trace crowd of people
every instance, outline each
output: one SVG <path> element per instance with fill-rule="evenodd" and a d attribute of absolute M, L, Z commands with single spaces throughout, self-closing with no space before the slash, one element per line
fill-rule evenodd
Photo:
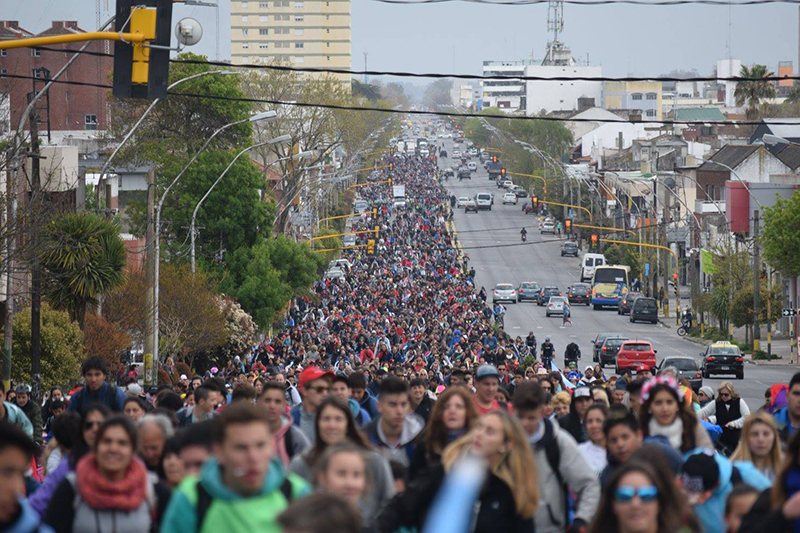
<path fill-rule="evenodd" d="M 353 229 L 379 229 L 375 254 L 367 255 L 361 248 L 343 253 L 345 275 L 316 282 L 313 297 L 294 299 L 281 332 L 218 368 L 180 376 L 177 384 L 144 390 L 134 377 L 115 383 L 102 359 L 92 356 L 82 364 L 83 387 L 75 391 L 53 387 L 41 403 L 32 400 L 28 384 L 0 388 L 0 530 L 18 532 L 199 532 L 412 532 L 435 522 L 438 531 L 503 532 L 619 531 L 629 533 L 800 531 L 800 374 L 768 391 L 764 407 L 751 411 L 731 382 L 694 391 L 674 369 L 606 377 L 599 364 L 579 370 L 573 354 L 559 371 L 549 337 L 538 348 L 535 335 L 511 338 L 495 320 L 495 314 L 475 287 L 474 274 L 454 243 L 448 195 L 436 177 L 436 158 L 395 157 L 392 179 L 406 186 L 407 206 L 395 208 L 381 183 L 361 189 L 374 208 L 358 220 Z M 448 480 L 464 473 L 466 464 L 476 464 L 481 481 L 475 491 Z"/>

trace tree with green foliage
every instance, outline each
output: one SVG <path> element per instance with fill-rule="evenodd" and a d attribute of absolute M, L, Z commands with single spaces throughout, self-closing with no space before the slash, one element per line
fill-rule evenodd
<path fill-rule="evenodd" d="M 95 306 L 103 295 L 125 284 L 124 268 L 128 254 L 119 233 L 119 226 L 110 220 L 88 212 L 64 214 L 50 222 L 45 228 L 43 234 L 43 244 L 40 258 L 44 269 L 44 284 L 46 296 L 55 309 L 68 311 L 72 319 L 77 321 L 82 329 L 87 306 Z"/>
<path fill-rule="evenodd" d="M 762 215 L 764 221 L 760 241 L 762 247 L 764 260 L 784 275 L 790 278 L 800 276 L 800 230 L 800 192 L 795 191 L 789 199 L 778 198 L 773 206 L 764 208 Z"/>
<path fill-rule="evenodd" d="M 80 364 L 84 358 L 83 335 L 77 323 L 72 321 L 67 312 L 54 310 L 44 302 L 41 307 L 41 356 L 40 360 L 41 370 L 42 388 L 47 389 L 54 385 L 69 386 L 80 378 Z M 29 306 L 14 315 L 12 370 L 11 374 L 13 381 L 31 383 L 31 314 Z"/>
<path fill-rule="evenodd" d="M 430 83 L 425 89 L 423 99 L 425 103 L 437 109 L 444 107 L 452 106 L 451 90 L 453 83 L 453 81 L 449 79 L 441 78 Z"/>
<path fill-rule="evenodd" d="M 774 76 L 774 73 L 770 71 L 765 65 L 760 65 L 756 64 L 751 67 L 744 65 L 741 68 L 740 77 L 749 79 L 746 81 L 741 81 L 737 83 L 734 93 L 737 106 L 746 107 L 746 115 L 749 120 L 755 120 L 760 117 L 762 104 L 763 100 L 774 98 L 776 94 L 775 86 L 773 82 L 766 79 Z"/>

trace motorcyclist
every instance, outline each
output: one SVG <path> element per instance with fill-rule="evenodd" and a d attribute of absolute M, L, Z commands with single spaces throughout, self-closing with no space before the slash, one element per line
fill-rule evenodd
<path fill-rule="evenodd" d="M 482 286 L 478 294 L 478 297 L 485 303 L 487 299 L 487 292 L 485 288 L 485 287 Z"/>
<path fill-rule="evenodd" d="M 579 346 L 576 343 L 572 342 L 567 345 L 564 356 L 564 366 L 566 367 L 572 362 L 576 362 L 579 360 L 581 355 Z"/>
<path fill-rule="evenodd" d="M 527 231 L 525 227 L 523 227 L 520 232 L 522 241 L 525 242 L 526 240 L 527 235 Z"/>
<path fill-rule="evenodd" d="M 692 310 L 690 306 L 687 306 L 683 312 L 682 321 L 682 325 L 687 328 L 691 327 L 693 318 Z"/>
<path fill-rule="evenodd" d="M 551 362 L 554 354 L 554 346 L 550 340 L 549 335 L 542 344 L 541 349 L 541 359 L 546 369 L 550 370 L 551 366 Z"/>

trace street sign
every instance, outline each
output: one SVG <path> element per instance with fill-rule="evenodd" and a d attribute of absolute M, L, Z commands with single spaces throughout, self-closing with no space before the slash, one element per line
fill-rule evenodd
<path fill-rule="evenodd" d="M 710 288 L 712 287 L 703 287 L 702 290 L 703 293 L 710 293 L 712 289 Z"/>
<path fill-rule="evenodd" d="M 794 309 L 783 309 L 782 312 L 782 316 L 787 317 L 792 317 L 796 316 L 798 310 Z"/>
<path fill-rule="evenodd" d="M 650 265 L 649 263 L 645 263 L 644 268 L 645 273 L 645 277 L 649 277 L 650 273 Z"/>

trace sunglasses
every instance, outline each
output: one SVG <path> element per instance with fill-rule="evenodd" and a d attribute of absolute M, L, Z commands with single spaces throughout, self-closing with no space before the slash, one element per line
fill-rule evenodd
<path fill-rule="evenodd" d="M 629 486 L 619 486 L 614 493 L 614 499 L 615 501 L 624 503 L 629 502 L 637 495 L 643 503 L 648 503 L 654 501 L 658 495 L 658 491 L 656 487 L 651 485 L 638 488 L 639 489 Z"/>
<path fill-rule="evenodd" d="M 90 422 L 85 422 L 83 426 L 85 430 L 89 430 L 95 427 L 99 427 L 103 424 L 102 423 L 101 421 L 88 421 Z"/>
<path fill-rule="evenodd" d="M 731 395 L 730 393 L 722 392 L 720 394 L 719 392 L 719 397 L 722 398 L 727 398 L 731 397 Z"/>

